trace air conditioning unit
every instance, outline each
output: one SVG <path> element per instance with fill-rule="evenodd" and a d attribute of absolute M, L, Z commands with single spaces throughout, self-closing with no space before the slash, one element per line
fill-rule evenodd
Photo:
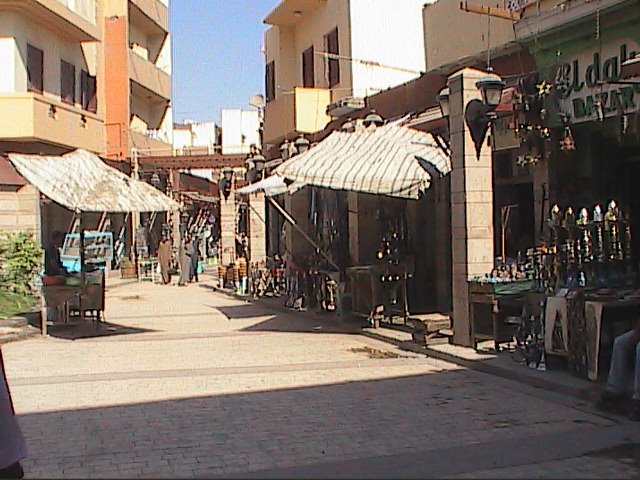
<path fill-rule="evenodd" d="M 326 110 L 326 114 L 332 117 L 340 117 L 344 115 L 347 115 L 361 109 L 365 108 L 365 102 L 364 98 L 346 97 L 332 103 L 328 106 Z"/>

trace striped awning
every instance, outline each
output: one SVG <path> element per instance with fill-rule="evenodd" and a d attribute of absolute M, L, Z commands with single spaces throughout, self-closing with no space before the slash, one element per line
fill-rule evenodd
<path fill-rule="evenodd" d="M 417 199 L 421 192 L 429 188 L 433 177 L 438 177 L 449 173 L 451 169 L 450 159 L 438 146 L 430 133 L 424 132 L 395 124 L 366 129 L 350 133 L 338 131 L 333 133 L 313 148 L 281 164 L 273 173 L 286 179 L 304 184 L 333 189 L 375 194 L 404 198 Z"/>
<path fill-rule="evenodd" d="M 75 212 L 134 212 L 171 211 L 180 209 L 180 204 L 149 184 L 129 177 L 105 163 L 96 155 L 84 150 L 76 150 L 65 155 L 59 156 L 25 155 L 12 153 L 7 156 L 20 174 L 48 198 Z"/>
<path fill-rule="evenodd" d="M 277 175 L 272 175 L 261 180 L 253 184 L 248 185 L 237 190 L 236 193 L 243 195 L 252 194 L 263 191 L 267 197 L 271 197 L 287 193 L 293 194 L 298 190 L 304 187 L 305 185 L 297 183 L 293 183 L 289 185 L 286 184 L 283 178 Z"/>

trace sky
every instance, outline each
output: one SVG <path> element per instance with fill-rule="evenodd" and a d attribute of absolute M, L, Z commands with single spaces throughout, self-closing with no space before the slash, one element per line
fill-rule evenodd
<path fill-rule="evenodd" d="M 248 105 L 251 96 L 257 93 L 264 94 L 264 55 L 261 51 L 266 26 L 261 21 L 281 0 L 171 0 L 170 5 L 170 29 L 172 36 L 173 68 L 172 66 L 174 120 L 179 123 L 186 119 L 220 122 L 220 112 L 222 108 L 238 108 L 253 109 Z"/>

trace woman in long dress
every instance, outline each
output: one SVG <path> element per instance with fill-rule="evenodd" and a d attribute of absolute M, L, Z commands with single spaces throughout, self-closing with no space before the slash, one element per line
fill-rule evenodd
<path fill-rule="evenodd" d="M 191 260 L 192 251 L 192 247 L 190 237 L 186 236 L 180 246 L 179 252 L 180 272 L 180 279 L 178 285 L 181 286 L 185 286 L 190 280 L 190 274 L 192 265 Z"/>
<path fill-rule="evenodd" d="M 19 462 L 27 456 L 26 447 L 25 442 L 16 418 L 6 378 L 2 356 L 2 352 L 0 348 L 0 368 L 1 372 L 0 379 L 0 478 L 22 478 L 24 474 L 21 466 Z"/>
<path fill-rule="evenodd" d="M 157 254 L 158 259 L 158 263 L 160 267 L 162 278 L 162 283 L 165 285 L 171 283 L 170 265 L 171 267 L 171 243 L 167 237 L 163 235 L 163 237 L 159 244 Z"/>

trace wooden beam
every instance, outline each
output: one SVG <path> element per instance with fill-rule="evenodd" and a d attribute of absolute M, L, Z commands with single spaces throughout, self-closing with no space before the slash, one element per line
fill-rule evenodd
<path fill-rule="evenodd" d="M 517 21 L 521 19 L 521 13 L 508 10 L 496 7 L 486 7 L 488 6 L 470 4 L 466 1 L 460 3 L 460 9 L 468 12 L 482 14 L 514 21 Z"/>
<path fill-rule="evenodd" d="M 227 167 L 232 167 L 232 168 L 245 166 L 246 154 L 232 155 L 213 154 L 211 155 L 197 155 L 175 156 L 139 156 L 138 161 L 141 166 L 153 166 L 157 168 L 184 169 L 196 168 L 199 169 L 219 169 Z"/>

